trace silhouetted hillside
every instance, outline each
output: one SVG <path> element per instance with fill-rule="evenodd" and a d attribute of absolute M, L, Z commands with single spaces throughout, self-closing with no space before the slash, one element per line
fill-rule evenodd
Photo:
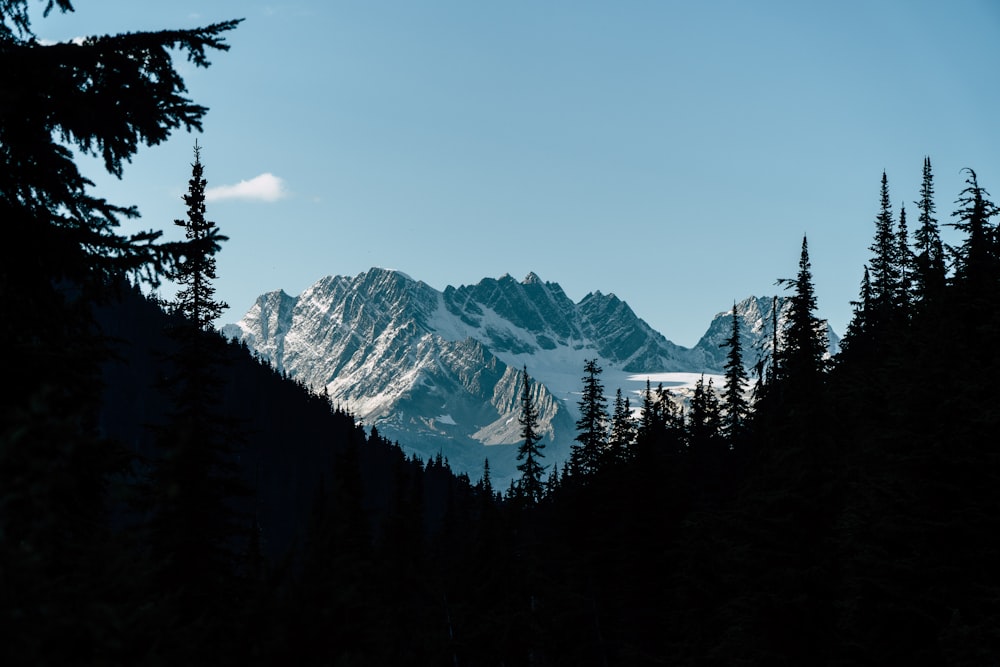
<path fill-rule="evenodd" d="M 399 446 L 376 435 L 370 438 L 351 415 L 294 381 L 286 378 L 252 355 L 243 344 L 227 343 L 224 348 L 226 359 L 220 366 L 223 377 L 221 409 L 232 424 L 239 444 L 235 464 L 252 494 L 239 501 L 239 511 L 249 525 L 257 525 L 266 555 L 273 561 L 302 546 L 310 518 L 321 495 L 330 489 L 339 462 L 350 448 L 356 448 L 358 469 L 362 483 L 362 507 L 371 526 L 377 529 L 391 505 L 394 468 L 403 465 L 422 477 L 424 462 L 407 459 Z M 173 372 L 168 352 L 175 344 L 166 333 L 172 318 L 138 292 L 126 287 L 120 302 L 98 309 L 101 330 L 113 340 L 111 348 L 118 357 L 104 365 L 104 392 L 100 421 L 102 433 L 122 443 L 136 458 L 135 469 L 138 475 L 157 455 L 152 426 L 164 422 L 169 406 L 155 384 Z M 439 525 L 445 512 L 444 491 L 428 487 L 424 512 L 428 527 Z M 451 481 L 436 480 L 437 485 L 455 483 L 453 475 Z"/>

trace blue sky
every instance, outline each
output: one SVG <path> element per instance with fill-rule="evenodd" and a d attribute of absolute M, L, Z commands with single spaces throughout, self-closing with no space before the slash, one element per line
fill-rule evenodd
<path fill-rule="evenodd" d="M 713 315 L 748 295 L 774 294 L 776 278 L 795 276 L 802 234 L 808 235 L 820 314 L 843 334 L 871 244 L 882 170 L 887 171 L 894 211 L 905 205 L 913 229 L 923 157 L 932 157 L 940 222 L 947 223 L 969 166 L 1000 199 L 1000 4 L 992 0 L 894 0 L 830 3 L 717 1 L 373 1 L 303 0 L 298 2 L 79 0 L 76 13 L 35 19 L 34 30 L 43 39 L 194 26 L 231 18 L 246 18 L 207 71 L 180 62 L 192 99 L 210 108 L 201 135 L 177 134 L 164 145 L 142 149 L 120 181 L 102 173 L 97 160 L 85 160 L 85 171 L 112 202 L 137 205 L 144 217 L 135 227 L 167 230 L 186 212 L 182 202 L 197 137 L 212 194 L 208 214 L 230 238 L 218 259 L 218 296 L 232 306 L 219 323 L 238 320 L 260 293 L 280 288 L 293 295 L 327 274 L 355 275 L 373 266 L 396 268 L 439 289 L 509 273 L 520 280 L 531 270 L 578 300 L 591 291 L 614 292 L 669 340 L 694 346 Z"/>

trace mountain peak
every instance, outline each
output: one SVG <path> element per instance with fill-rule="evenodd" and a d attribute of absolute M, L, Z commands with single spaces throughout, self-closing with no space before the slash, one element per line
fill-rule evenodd
<path fill-rule="evenodd" d="M 415 282 L 411 276 L 401 270 L 383 267 L 372 267 L 367 273 L 371 275 L 380 275 L 387 274 L 400 277 L 410 282 Z"/>
<path fill-rule="evenodd" d="M 542 282 L 538 275 L 531 270 L 526 276 L 522 282 L 526 285 L 533 284 L 538 284 L 542 283 Z"/>

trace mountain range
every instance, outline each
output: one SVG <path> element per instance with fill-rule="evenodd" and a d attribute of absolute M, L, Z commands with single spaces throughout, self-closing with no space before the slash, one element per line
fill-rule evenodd
<path fill-rule="evenodd" d="M 727 350 L 722 344 L 731 334 L 733 309 L 718 313 L 694 348 L 679 347 L 654 330 L 615 295 L 592 291 L 575 304 L 557 283 L 543 281 L 531 272 L 520 282 L 508 275 L 439 291 L 398 271 L 374 268 L 353 277 L 326 276 L 295 297 L 278 290 L 262 294 L 238 323 L 225 325 L 223 335 L 240 340 L 283 373 L 328 396 L 369 426 L 424 459 L 444 455 L 452 468 L 477 480 L 488 457 L 495 482 L 503 484 L 515 474 L 522 368 L 531 376 L 547 464 L 563 462 L 574 439 L 578 396 L 585 359 L 596 359 L 603 370 L 601 378 L 610 398 L 618 387 L 637 406 L 647 381 L 673 389 L 681 397 L 702 374 L 720 386 Z M 745 363 L 750 367 L 771 348 L 772 308 L 777 303 L 779 328 L 789 302 L 781 297 L 749 297 L 738 303 Z M 839 338 L 828 328 L 829 352 L 836 353 Z"/>

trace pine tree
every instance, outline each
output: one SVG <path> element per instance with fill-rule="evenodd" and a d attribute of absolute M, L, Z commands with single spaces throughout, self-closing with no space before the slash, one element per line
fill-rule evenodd
<path fill-rule="evenodd" d="M 858 300 L 851 302 L 852 308 L 852 317 L 841 343 L 843 359 L 860 355 L 865 348 L 870 346 L 868 337 L 869 333 L 868 321 L 871 311 L 872 291 L 869 270 L 865 265 Z"/>
<path fill-rule="evenodd" d="M 589 475 L 594 473 L 598 470 L 607 442 L 607 400 L 604 394 L 604 389 L 599 376 L 603 372 L 596 359 L 585 360 L 582 397 L 578 403 L 581 415 L 576 424 L 577 432 L 571 454 L 572 466 L 574 474 Z"/>
<path fill-rule="evenodd" d="M 688 483 L 687 436 L 684 412 L 678 397 L 660 383 L 652 390 L 647 379 L 635 435 L 635 441 L 627 465 L 629 477 L 636 486 L 638 494 L 653 493 L 648 499 L 653 505 L 667 499 L 654 490 L 667 485 L 671 487 L 668 504 L 684 496 Z"/>
<path fill-rule="evenodd" d="M 898 301 L 900 277 L 899 236 L 895 228 L 890 200 L 886 173 L 883 171 L 880 190 L 880 207 L 875 223 L 875 233 L 873 242 L 869 249 L 874 253 L 870 262 L 872 293 L 872 316 L 870 324 L 879 329 L 884 325 L 888 324 L 895 314 Z"/>
<path fill-rule="evenodd" d="M 1000 255 L 997 248 L 997 232 L 990 224 L 990 219 L 1000 213 L 1000 209 L 988 199 L 989 195 L 978 183 L 977 176 L 974 170 L 966 168 L 968 174 L 967 185 L 956 202 L 960 207 L 951 215 L 959 219 L 952 226 L 966 235 L 962 245 L 955 254 L 956 259 L 955 278 L 957 282 L 976 294 L 989 283 L 995 282 L 1000 272 Z"/>
<path fill-rule="evenodd" d="M 716 441 L 720 438 L 722 427 L 722 417 L 720 404 L 711 379 L 706 386 L 704 374 L 696 381 L 690 404 L 690 409 L 687 415 L 687 430 L 689 446 L 692 450 L 703 450 L 713 447 Z"/>
<path fill-rule="evenodd" d="M 721 346 L 728 348 L 727 361 L 724 368 L 726 380 L 726 385 L 723 396 L 723 401 L 725 409 L 725 434 L 732 447 L 742 436 L 750 410 L 749 403 L 746 397 L 746 388 L 748 377 L 743 361 L 741 336 L 740 331 L 740 316 L 736 302 L 733 304 L 733 325 L 730 337 Z"/>
<path fill-rule="evenodd" d="M 933 179 L 930 158 L 925 156 L 923 168 L 923 176 L 919 199 L 916 203 L 919 211 L 918 222 L 919 226 L 914 235 L 916 252 L 914 257 L 916 290 L 918 298 L 922 301 L 935 298 L 944 289 L 946 281 L 946 268 L 944 248 L 940 235 L 937 220 L 934 216 L 935 212 Z"/>
<path fill-rule="evenodd" d="M 176 592 L 182 614 L 191 614 L 232 593 L 245 524 L 233 511 L 230 505 L 235 495 L 245 493 L 236 462 L 241 429 L 220 413 L 221 364 L 226 355 L 224 339 L 209 328 L 225 306 L 214 299 L 215 260 L 212 254 L 220 237 L 213 223 L 205 220 L 205 181 L 197 143 L 188 194 L 183 197 L 188 209 L 188 220 L 174 222 L 184 228 L 192 246 L 174 275 L 183 287 L 166 307 L 177 319 L 167 332 L 176 344 L 169 361 L 172 372 L 164 379 L 162 388 L 172 406 L 166 423 L 156 427 L 159 454 L 150 473 L 147 502 L 151 516 L 149 530 L 154 556 L 163 560 L 161 576 L 164 589 Z"/>
<path fill-rule="evenodd" d="M 559 474 L 559 468 L 557 464 L 552 464 L 549 475 L 546 482 L 546 488 L 545 492 L 547 496 L 551 497 L 558 491 L 561 482 Z"/>
<path fill-rule="evenodd" d="M 756 379 L 752 392 L 752 399 L 756 410 L 765 403 L 774 401 L 780 392 L 780 380 L 782 376 L 782 332 L 779 323 L 779 297 L 773 296 L 768 316 L 770 328 L 770 341 L 762 346 L 766 348 L 759 354 L 757 362 L 754 367 L 754 372 Z M 779 285 L 788 281 L 778 280 Z"/>
<path fill-rule="evenodd" d="M 647 376 L 645 390 L 643 394 L 643 398 L 637 431 L 637 440 L 642 442 L 651 440 L 656 432 L 659 430 L 660 415 L 656 405 L 651 387 L 650 379 Z"/>
<path fill-rule="evenodd" d="M 517 460 L 522 462 L 516 467 L 521 474 L 518 490 L 521 497 L 531 504 L 537 504 L 544 496 L 544 484 L 542 478 L 545 469 L 538 460 L 544 457 L 541 451 L 545 446 L 540 442 L 541 437 L 537 430 L 539 413 L 531 394 L 531 381 L 525 366 L 522 373 L 521 411 L 518 420 L 521 427 L 521 435 L 522 441 L 518 449 Z"/>
<path fill-rule="evenodd" d="M 787 381 L 802 389 L 814 387 L 819 380 L 824 366 L 823 358 L 826 351 L 825 323 L 817 318 L 814 313 L 817 306 L 811 271 L 807 239 L 803 236 L 798 275 L 794 281 L 781 281 L 793 290 L 788 311 L 781 355 L 782 369 L 782 381 Z"/>
<path fill-rule="evenodd" d="M 721 404 L 711 379 L 706 383 L 703 375 L 695 384 L 686 417 L 684 460 L 690 465 L 688 475 L 693 493 L 710 502 L 719 497 L 723 489 L 723 481 L 730 459 L 730 448 L 725 435 L 725 423 Z"/>
<path fill-rule="evenodd" d="M 484 461 L 482 478 L 480 484 L 481 489 L 484 496 L 492 501 L 495 491 L 492 482 L 489 460 L 487 457 Z"/>
<path fill-rule="evenodd" d="M 626 461 L 631 455 L 631 449 L 636 437 L 637 426 L 631 412 L 631 406 L 628 397 L 623 397 L 620 387 L 616 392 L 616 396 L 614 401 L 608 442 L 607 455 L 609 461 L 616 464 Z"/>
<path fill-rule="evenodd" d="M 194 158 L 188 193 L 182 197 L 187 207 L 187 219 L 174 221 L 175 225 L 182 227 L 189 242 L 189 250 L 176 270 L 175 279 L 182 287 L 176 295 L 172 305 L 174 310 L 201 330 L 206 331 L 211 329 L 215 321 L 228 306 L 225 302 L 215 300 L 215 288 L 213 281 L 217 278 L 215 253 L 219 243 L 227 238 L 220 235 L 215 223 L 206 219 L 205 191 L 207 183 L 200 157 L 201 150 L 196 141 L 194 147 Z"/>

